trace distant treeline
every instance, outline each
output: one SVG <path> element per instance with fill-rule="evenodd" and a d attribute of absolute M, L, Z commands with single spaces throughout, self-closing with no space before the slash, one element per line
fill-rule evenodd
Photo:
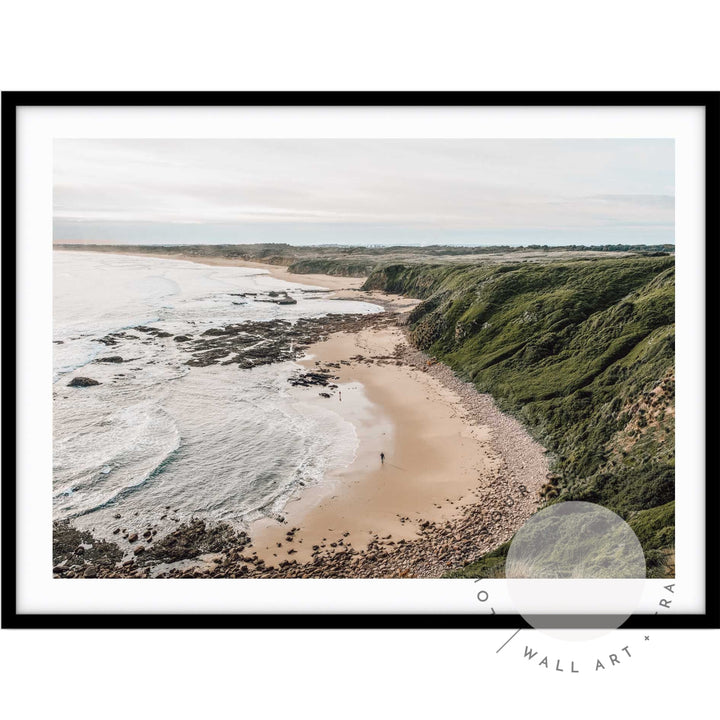
<path fill-rule="evenodd" d="M 383 264 L 403 262 L 452 262 L 458 259 L 472 260 L 474 256 L 496 260 L 508 255 L 540 257 L 572 253 L 597 255 L 601 253 L 665 254 L 674 253 L 674 245 L 632 245 L 620 244 L 596 246 L 573 245 L 565 246 L 530 245 L 521 247 L 504 245 L 484 246 L 449 246 L 445 245 L 372 247 L 364 246 L 294 246 L 283 243 L 232 245 L 121 245 L 56 243 L 55 248 L 104 252 L 124 252 L 162 255 L 236 259 L 285 266 L 293 273 L 316 273 L 363 278 Z"/>

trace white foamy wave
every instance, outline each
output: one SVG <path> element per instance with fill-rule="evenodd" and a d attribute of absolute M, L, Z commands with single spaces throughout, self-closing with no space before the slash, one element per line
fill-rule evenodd
<path fill-rule="evenodd" d="M 172 260 L 87 253 L 55 253 L 55 302 L 54 351 L 54 517 L 70 519 L 101 534 L 109 532 L 115 515 L 134 518 L 136 523 L 159 523 L 171 508 L 174 519 L 201 517 L 243 524 L 261 515 L 281 513 L 286 501 L 306 485 L 323 482 L 329 472 L 352 462 L 358 443 L 354 427 L 328 408 L 301 401 L 289 391 L 288 379 L 298 366 L 291 362 L 240 370 L 235 366 L 188 367 L 182 344 L 171 340 L 173 335 L 193 334 L 232 323 L 278 319 L 290 321 L 333 313 L 372 313 L 382 309 L 368 303 L 332 300 L 301 291 L 310 287 L 283 282 L 254 269 L 208 266 Z M 249 292 L 287 291 L 298 302 L 294 306 L 255 302 Z M 68 373 L 90 377 L 101 384 L 87 388 L 67 388 Z M 136 327 L 147 326 L 171 334 L 159 343 Z M 117 355 L 123 363 L 96 362 Z"/>
<path fill-rule="evenodd" d="M 180 435 L 172 415 L 150 402 L 122 408 L 91 409 L 84 405 L 85 416 L 72 418 L 73 430 L 56 438 L 54 445 L 54 504 L 56 517 L 75 517 L 107 506 L 143 483 L 164 464 L 180 446 Z M 56 417 L 56 426 L 66 421 L 65 416 Z"/>

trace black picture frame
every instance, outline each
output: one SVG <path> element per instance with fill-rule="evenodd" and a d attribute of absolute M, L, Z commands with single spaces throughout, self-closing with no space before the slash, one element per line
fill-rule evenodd
<path fill-rule="evenodd" d="M 17 155 L 16 138 L 18 109 L 27 106 L 239 106 L 338 106 L 402 106 L 406 107 L 469 106 L 541 107 L 546 106 L 650 107 L 693 106 L 705 108 L 705 213 L 706 288 L 710 281 L 709 268 L 713 266 L 714 246 L 707 238 L 718 238 L 718 150 L 720 93 L 716 92 L 3 92 L 2 101 L 2 339 L 5 350 L 2 360 L 2 628 L 127 629 L 229 629 L 240 628 L 319 629 L 341 628 L 358 629 L 513 629 L 530 627 L 522 616 L 513 614 L 301 614 L 20 614 L 17 610 L 17 456 L 16 452 L 17 366 L 14 350 L 17 334 L 17 215 Z M 705 476 L 705 612 L 701 614 L 678 614 L 665 612 L 632 615 L 622 627 L 630 629 L 707 629 L 720 627 L 720 599 L 713 575 L 713 562 L 720 548 L 711 530 L 720 495 L 717 483 L 709 481 Z M 711 396 L 705 383 L 705 407 L 710 408 Z M 705 435 L 710 425 L 710 411 L 705 412 Z M 706 339 L 710 317 L 706 294 Z M 711 360 L 706 349 L 706 367 Z M 706 446 L 706 468 L 710 460 Z"/>

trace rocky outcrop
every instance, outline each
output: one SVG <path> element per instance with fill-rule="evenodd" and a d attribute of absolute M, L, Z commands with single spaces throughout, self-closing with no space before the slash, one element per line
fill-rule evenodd
<path fill-rule="evenodd" d="M 90 533 L 86 531 L 79 531 L 67 521 L 55 521 L 53 525 L 53 545 L 52 549 L 53 565 L 53 572 L 55 577 L 95 577 L 100 573 L 112 573 L 124 554 L 118 545 L 97 539 Z"/>
<path fill-rule="evenodd" d="M 91 378 L 85 377 L 77 376 L 68 383 L 68 387 L 79 387 L 83 388 L 100 385 L 100 382 Z"/>
<path fill-rule="evenodd" d="M 146 550 L 144 561 L 149 562 L 171 563 L 183 560 L 193 559 L 205 554 L 225 552 L 229 547 L 241 552 L 251 540 L 244 532 L 235 530 L 225 523 L 208 524 L 202 520 L 194 520 L 182 524 L 174 531 L 160 539 L 150 548 Z"/>
<path fill-rule="evenodd" d="M 185 344 L 191 355 L 185 363 L 191 366 L 232 365 L 245 369 L 272 363 L 297 359 L 302 356 L 309 345 L 324 338 L 331 332 L 344 331 L 352 332 L 369 325 L 379 326 L 396 322 L 396 316 L 392 313 L 379 313 L 372 315 L 330 315 L 319 318 L 301 318 L 294 322 L 279 320 L 240 323 L 209 329 Z"/>

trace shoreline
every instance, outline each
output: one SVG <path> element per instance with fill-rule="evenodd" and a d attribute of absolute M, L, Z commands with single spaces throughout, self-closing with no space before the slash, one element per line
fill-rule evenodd
<path fill-rule="evenodd" d="M 381 305 L 386 312 L 408 312 L 419 304 L 419 300 L 375 290 L 362 290 L 366 277 L 352 277 L 321 274 L 302 274 L 289 272 L 286 266 L 229 258 L 198 257 L 180 253 L 175 254 L 161 253 L 135 253 L 126 251 L 100 252 L 91 249 L 73 250 L 58 248 L 52 251 L 69 253 L 80 252 L 94 253 L 100 255 L 118 255 L 142 258 L 148 257 L 160 259 L 185 261 L 208 266 L 241 267 L 266 271 L 270 276 L 281 281 L 303 285 L 313 285 L 330 291 L 330 297 L 334 299 L 347 299 L 368 302 Z"/>
<path fill-rule="evenodd" d="M 390 315 L 402 314 L 416 305 L 418 301 L 382 293 L 367 293 L 357 298 L 362 279 L 288 273 L 285 268 L 259 263 L 221 259 L 209 262 L 183 255 L 116 253 L 268 270 L 273 277 L 306 285 L 315 283 L 333 290 L 332 298 L 348 292 L 355 299 L 368 299 L 386 308 L 382 322 L 369 316 L 365 325 L 351 333 L 339 330 L 307 347 L 306 356 L 296 362 L 307 371 L 326 369 L 339 389 L 322 398 L 316 386 L 292 389 L 298 402 L 334 403 L 334 410 L 357 428 L 358 448 L 354 461 L 346 468 L 330 470 L 321 484 L 307 486 L 283 508 L 283 522 L 268 518 L 257 521 L 235 541 L 226 533 L 219 553 L 202 553 L 170 563 L 145 564 L 142 554 L 125 552 L 122 568 L 108 569 L 108 577 L 218 577 L 439 577 L 446 571 L 475 560 L 505 542 L 540 505 L 539 488 L 545 483 L 548 465 L 544 449 L 532 439 L 519 422 L 499 411 L 490 396 L 479 394 L 473 386 L 458 379 L 448 366 L 432 362 L 422 353 L 409 347 L 400 322 L 388 322 Z M 189 531 L 198 542 L 211 530 L 190 524 L 165 536 L 186 545 Z M 379 451 L 385 452 L 386 464 L 379 464 Z M 77 576 L 60 569 L 59 576 Z M 166 539 L 159 536 L 154 548 Z"/>
<path fill-rule="evenodd" d="M 311 561 L 313 545 L 321 551 L 334 543 L 360 548 L 372 539 L 411 540 L 418 538 L 418 525 L 423 522 L 443 523 L 458 516 L 458 509 L 472 500 L 477 476 L 488 476 L 501 464 L 491 444 L 488 429 L 465 422 L 458 397 L 435 378 L 401 360 L 409 348 L 398 325 L 383 328 L 367 328 L 351 334 L 340 331 L 308 348 L 308 357 L 298 362 L 308 370 L 329 367 L 339 388 L 328 398 L 320 398 L 315 388 L 302 389 L 303 400 L 323 405 L 334 404 L 333 410 L 355 425 L 359 443 L 355 459 L 349 466 L 329 472 L 321 484 L 307 487 L 285 506 L 283 525 L 271 519 L 256 520 L 249 532 L 258 555 L 268 563 L 289 559 L 288 550 L 298 562 Z M 286 542 L 286 526 L 299 527 L 291 545 Z M 357 400 L 366 398 L 369 403 L 358 414 Z M 380 462 L 380 451 L 385 453 L 385 463 Z"/>
<path fill-rule="evenodd" d="M 70 250 L 62 248 L 54 248 L 53 252 L 85 252 L 103 255 L 119 255 L 137 257 L 148 257 L 169 260 L 180 260 L 204 265 L 215 266 L 244 267 L 265 270 L 274 278 L 288 282 L 311 285 L 320 285 L 334 291 L 357 289 L 364 283 L 365 278 L 359 278 L 318 274 L 298 274 L 289 272 L 286 266 L 258 262 L 232 258 L 212 257 L 199 257 L 181 253 L 135 253 L 127 251 L 100 252 L 89 249 Z"/>

